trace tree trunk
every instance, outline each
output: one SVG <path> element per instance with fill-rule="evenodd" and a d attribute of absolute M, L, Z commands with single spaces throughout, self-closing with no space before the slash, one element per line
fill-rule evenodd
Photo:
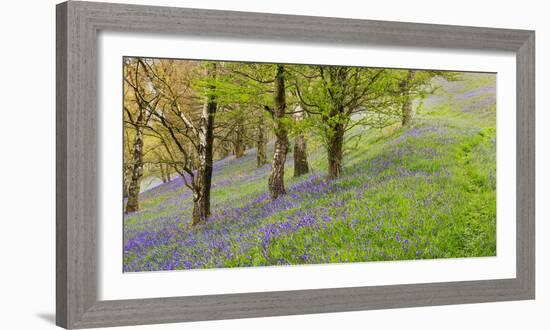
<path fill-rule="evenodd" d="M 415 74 L 417 70 L 409 70 L 406 78 L 403 82 L 402 87 L 402 97 L 404 98 L 402 106 L 402 127 L 409 127 L 412 123 L 414 115 L 413 104 L 413 99 L 410 94 L 411 85 Z"/>
<path fill-rule="evenodd" d="M 242 122 L 241 122 L 236 126 L 234 145 L 234 150 L 235 156 L 236 158 L 240 158 L 244 156 L 245 152 L 245 142 L 244 140 L 245 128 Z"/>
<path fill-rule="evenodd" d="M 341 122 L 335 125 L 331 134 L 329 137 L 327 152 L 328 152 L 328 178 L 333 179 L 338 178 L 341 174 L 342 170 L 343 158 L 343 151 L 344 131 L 345 133 L 344 126 Z"/>
<path fill-rule="evenodd" d="M 205 205 L 206 205 L 204 197 L 199 193 L 198 194 L 194 194 L 193 199 L 192 225 L 193 226 L 195 226 L 207 220 L 208 214 L 207 216 Z"/>
<path fill-rule="evenodd" d="M 207 116 L 205 134 L 205 139 L 206 143 L 205 148 L 205 157 L 206 165 L 204 173 L 203 186 L 203 195 L 205 207 L 206 216 L 208 217 L 210 214 L 210 196 L 212 180 L 213 168 L 213 154 L 214 132 L 214 115 L 217 109 L 217 105 L 215 101 L 211 99 L 206 106 L 207 110 L 205 115 Z"/>
<path fill-rule="evenodd" d="M 123 182 L 123 198 L 127 198 L 129 194 L 128 189 L 129 191 L 129 182 L 131 179 L 130 177 L 131 171 L 133 167 L 129 166 L 126 164 L 124 165 Z"/>
<path fill-rule="evenodd" d="M 260 114 L 258 119 L 257 136 L 256 144 L 257 150 L 257 167 L 259 168 L 264 166 L 267 162 L 266 139 L 265 128 L 264 117 Z"/>
<path fill-rule="evenodd" d="M 277 199 L 280 195 L 287 194 L 284 185 L 284 168 L 286 160 L 286 156 L 288 149 L 288 133 L 283 121 L 285 114 L 286 103 L 285 94 L 284 65 L 277 65 L 277 70 L 275 80 L 274 102 L 274 106 L 272 110 L 274 121 L 274 128 L 276 140 L 271 172 L 268 181 L 269 193 L 272 200 Z"/>
<path fill-rule="evenodd" d="M 407 99 L 403 105 L 402 106 L 402 126 L 405 127 L 410 127 L 412 123 L 413 117 L 414 116 L 413 111 L 412 100 L 408 96 Z"/>
<path fill-rule="evenodd" d="M 143 155 L 143 132 L 141 126 L 136 126 L 136 135 L 134 140 L 132 156 L 133 158 L 133 164 L 132 171 L 131 180 L 128 186 L 128 195 L 126 207 L 125 212 L 126 214 L 138 211 L 139 209 L 139 198 L 140 186 L 143 174 L 143 165 L 142 161 Z M 138 121 L 140 124 L 142 119 L 142 115 L 140 114 Z"/>
<path fill-rule="evenodd" d="M 294 144 L 294 177 L 300 176 L 309 172 L 309 167 L 307 158 L 306 139 L 303 134 L 300 134 L 295 137 Z M 303 119 L 304 115 L 303 109 L 299 105 L 295 111 L 294 115 L 294 119 L 297 123 Z"/>
<path fill-rule="evenodd" d="M 194 195 L 193 221 L 192 224 L 195 225 L 207 219 L 210 214 L 210 196 L 213 167 L 214 116 L 217 109 L 217 103 L 212 95 L 208 95 L 201 114 L 199 130 L 198 159 L 197 182 L 196 186 L 198 191 Z M 215 76 L 215 65 L 213 62 L 210 67 L 206 69 L 206 75 Z M 214 89 L 214 86 L 209 86 L 210 89 Z"/>
<path fill-rule="evenodd" d="M 345 128 L 350 119 L 351 113 L 349 110 L 350 105 L 346 98 L 346 91 L 354 88 L 347 85 L 350 72 L 348 68 L 342 67 L 330 68 L 328 74 L 330 78 L 327 89 L 328 94 L 330 95 L 331 102 L 328 115 L 322 117 L 327 129 L 325 133 L 328 165 L 328 172 L 327 179 L 332 180 L 341 176 L 343 165 L 343 152 Z M 348 102 L 348 108 L 344 105 Z"/>

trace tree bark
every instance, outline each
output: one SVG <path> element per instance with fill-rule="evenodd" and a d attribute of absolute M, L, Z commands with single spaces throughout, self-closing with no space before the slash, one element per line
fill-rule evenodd
<path fill-rule="evenodd" d="M 143 131 L 142 126 L 136 124 L 136 133 L 133 145 L 133 149 L 132 154 L 133 162 L 132 173 L 130 182 L 128 186 L 128 195 L 126 207 L 125 212 L 126 214 L 135 212 L 139 211 L 139 198 L 140 186 L 143 174 Z M 143 120 L 143 116 L 141 112 L 138 119 L 138 123 L 141 123 Z"/>
<path fill-rule="evenodd" d="M 411 101 L 410 97 L 407 97 L 407 99 L 403 105 L 402 108 L 402 126 L 405 127 L 410 127 L 412 123 L 414 114 L 413 111 L 412 101 Z"/>
<path fill-rule="evenodd" d="M 123 187 L 123 198 L 127 198 L 129 194 L 128 189 L 128 187 L 129 189 L 128 184 L 125 183 L 127 182 L 124 182 Z"/>
<path fill-rule="evenodd" d="M 328 154 L 328 179 L 334 179 L 338 178 L 341 174 L 342 170 L 343 158 L 343 150 L 344 132 L 345 132 L 343 123 L 338 123 L 334 125 L 334 126 L 330 136 L 329 137 L 327 152 Z"/>
<path fill-rule="evenodd" d="M 214 129 L 214 118 L 217 108 L 217 104 L 213 95 L 209 94 L 206 98 L 200 118 L 199 131 L 198 158 L 197 183 L 198 191 L 194 193 L 193 216 L 192 226 L 206 220 L 210 214 L 210 197 L 212 177 L 213 167 L 213 151 Z M 213 62 L 206 70 L 206 75 L 215 76 L 216 65 Z M 208 88 L 212 91 L 215 87 L 211 85 Z"/>
<path fill-rule="evenodd" d="M 206 205 L 205 200 L 205 198 L 200 194 L 202 193 L 195 193 L 193 197 L 193 201 L 192 222 L 192 226 L 195 226 L 205 221 L 208 217 L 205 206 Z"/>
<path fill-rule="evenodd" d="M 411 85 L 415 75 L 416 70 L 409 70 L 406 78 L 402 84 L 402 95 L 403 99 L 402 110 L 402 127 L 409 127 L 412 123 L 414 115 L 413 104 L 412 105 L 413 99 L 410 94 Z"/>
<path fill-rule="evenodd" d="M 309 172 L 309 166 L 307 158 L 306 139 L 303 134 L 300 134 L 295 137 L 294 144 L 294 178 L 305 174 Z M 294 115 L 294 119 L 297 123 L 303 119 L 304 115 L 303 109 L 299 106 L 295 110 Z"/>
<path fill-rule="evenodd" d="M 234 148 L 235 158 L 240 158 L 244 156 L 245 154 L 245 143 L 244 139 L 245 129 L 244 124 L 241 122 L 237 125 L 235 133 Z"/>
<path fill-rule="evenodd" d="M 346 111 L 345 102 L 349 103 L 346 99 L 346 93 L 349 89 L 348 83 L 349 75 L 349 69 L 342 67 L 336 67 L 330 69 L 328 73 L 329 79 L 328 88 L 327 92 L 331 95 L 331 107 L 328 116 L 324 117 L 323 119 L 328 129 L 326 136 L 327 142 L 326 149 L 327 147 L 328 173 L 327 178 L 330 180 L 340 177 L 343 165 L 343 151 L 345 127 L 346 123 L 351 115 L 350 111 Z"/>
<path fill-rule="evenodd" d="M 276 199 L 280 196 L 287 193 L 284 186 L 284 169 L 288 147 L 288 133 L 283 121 L 285 114 L 286 103 L 285 92 L 284 66 L 277 64 L 275 80 L 274 105 L 272 110 L 274 122 L 274 128 L 276 140 L 271 172 L 268 181 L 269 193 L 272 200 Z"/>
<path fill-rule="evenodd" d="M 264 117 L 260 114 L 259 119 L 258 117 L 257 136 L 256 144 L 257 150 L 257 167 L 259 168 L 264 166 L 267 162 L 267 156 L 266 139 L 265 128 Z"/>
<path fill-rule="evenodd" d="M 123 183 L 123 198 L 127 198 L 129 194 L 128 189 L 129 191 L 129 182 L 131 179 L 130 175 L 133 168 L 132 166 L 129 166 L 129 164 L 124 164 Z"/>

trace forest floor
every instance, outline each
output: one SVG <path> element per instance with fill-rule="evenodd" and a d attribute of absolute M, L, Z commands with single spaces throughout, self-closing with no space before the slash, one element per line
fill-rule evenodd
<path fill-rule="evenodd" d="M 191 229 L 189 224 L 192 207 L 191 195 L 180 177 L 140 194 L 141 211 L 124 217 L 124 271 L 135 271 L 301 264 L 329 263 L 438 258 L 494 256 L 496 252 L 496 127 L 495 75 L 465 74 L 464 80 L 455 82 L 440 82 L 441 88 L 423 102 L 412 127 L 405 129 L 397 126 L 379 130 L 356 127 L 347 137 L 343 176 L 337 180 L 326 181 L 326 153 L 313 139 L 308 146 L 311 172 L 296 179 L 292 177 L 293 167 L 292 154 L 288 155 L 285 172 L 287 195 L 273 202 L 268 197 L 267 186 L 270 164 L 256 169 L 256 150 L 248 150 L 243 158 L 229 157 L 214 163 L 212 195 L 212 216 L 207 223 Z"/>

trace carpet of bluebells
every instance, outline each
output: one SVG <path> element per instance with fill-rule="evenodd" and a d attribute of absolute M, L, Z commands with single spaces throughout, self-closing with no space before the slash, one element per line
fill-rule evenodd
<path fill-rule="evenodd" d="M 330 182 L 325 180 L 326 156 L 313 137 L 310 142 L 310 164 L 313 172 L 297 179 L 292 178 L 292 154 L 288 158 L 286 176 L 287 195 L 275 201 L 270 200 L 266 191 L 270 165 L 255 168 L 255 150 L 248 150 L 245 157 L 237 159 L 231 157 L 215 162 L 214 169 L 212 199 L 212 216 L 208 222 L 190 229 L 191 195 L 180 178 L 141 193 L 141 211 L 124 218 L 124 272 L 159 270 L 354 262 L 392 260 L 492 256 L 496 255 L 496 198 L 495 81 L 493 75 L 467 74 L 462 82 L 439 82 L 442 88 L 422 102 L 413 127 L 406 129 L 396 127 L 380 130 L 356 127 L 346 139 L 345 168 L 341 178 Z"/>

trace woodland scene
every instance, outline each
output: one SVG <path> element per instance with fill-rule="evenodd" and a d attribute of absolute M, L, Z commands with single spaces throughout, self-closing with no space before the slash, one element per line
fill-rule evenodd
<path fill-rule="evenodd" d="M 318 65 L 234 62 L 125 57 L 123 67 L 124 165 L 123 169 L 124 247 L 124 272 L 289 265 L 489 256 L 496 256 L 496 73 L 482 73 Z"/>

